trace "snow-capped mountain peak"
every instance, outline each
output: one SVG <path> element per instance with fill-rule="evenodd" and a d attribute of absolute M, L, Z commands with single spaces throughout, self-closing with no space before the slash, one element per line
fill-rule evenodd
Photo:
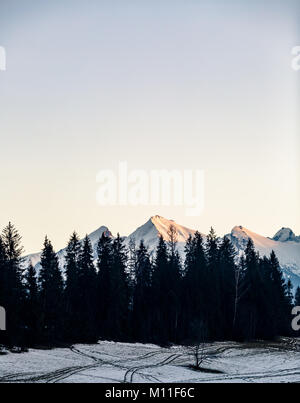
<path fill-rule="evenodd" d="M 290 242 L 288 241 L 295 242 L 300 242 L 300 236 L 297 237 L 293 231 L 289 228 L 283 228 L 277 232 L 273 238 L 273 240 L 283 242 Z"/>
<path fill-rule="evenodd" d="M 249 238 L 251 238 L 254 244 L 255 249 L 259 252 L 260 256 L 269 256 L 272 251 L 275 252 L 279 260 L 281 266 L 284 271 L 286 278 L 291 278 L 295 286 L 300 284 L 299 273 L 300 275 L 300 247 L 299 242 L 294 239 L 292 230 L 287 229 L 283 229 L 279 231 L 273 239 L 255 233 L 242 226 L 233 227 L 232 233 L 227 236 L 234 245 L 239 253 L 240 254 L 244 251 L 247 245 Z"/>
<path fill-rule="evenodd" d="M 190 235 L 194 235 L 196 231 L 183 226 L 178 224 L 174 221 L 173 220 L 169 220 L 160 216 L 155 216 L 151 218 L 151 221 L 159 233 L 163 238 L 163 239 L 167 241 L 169 237 L 168 233 L 171 226 L 172 226 L 176 229 L 178 238 L 177 237 L 178 242 L 186 242 Z"/>
<path fill-rule="evenodd" d="M 238 226 L 234 227 L 230 235 L 229 236 L 234 244 L 235 246 L 239 246 L 238 249 L 243 249 L 246 247 L 249 240 L 251 238 L 254 243 L 256 248 L 259 249 L 263 250 L 266 248 L 272 250 L 272 247 L 275 247 L 276 243 L 276 242 L 268 238 L 251 231 L 248 229 L 242 226 Z"/>
<path fill-rule="evenodd" d="M 226 236 L 228 237 L 239 252 L 244 250 L 248 244 L 249 238 L 253 239 L 253 233 L 249 230 L 242 226 L 236 226 L 232 229 L 231 234 L 230 234 Z"/>
<path fill-rule="evenodd" d="M 183 226 L 176 223 L 175 221 L 166 219 L 166 218 L 157 215 L 150 218 L 144 225 L 140 227 L 135 231 L 127 238 L 131 239 L 135 239 L 137 243 L 143 240 L 145 244 L 150 249 L 154 249 L 157 244 L 159 238 L 161 235 L 166 242 L 169 238 L 168 233 L 171 225 L 176 228 L 177 234 L 177 239 L 178 243 L 185 243 L 190 235 L 194 235 L 196 231 Z"/>
<path fill-rule="evenodd" d="M 97 229 L 97 230 L 93 232 L 89 235 L 88 236 L 92 244 L 93 244 L 97 243 L 103 234 L 108 237 L 112 237 L 112 235 L 108 228 L 105 226 L 101 226 L 101 227 Z"/>
<path fill-rule="evenodd" d="M 231 236 L 235 238 L 241 242 L 248 242 L 249 238 L 247 231 L 249 232 L 247 229 L 242 226 L 237 226 L 233 228 L 231 232 Z"/>

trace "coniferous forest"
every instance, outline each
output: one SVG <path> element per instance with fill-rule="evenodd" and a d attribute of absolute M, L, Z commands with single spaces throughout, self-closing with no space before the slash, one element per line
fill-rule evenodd
<path fill-rule="evenodd" d="M 218 239 L 213 228 L 205 241 L 198 232 L 186 241 L 184 261 L 179 254 L 176 245 L 177 234 L 174 227 L 170 226 L 168 242 L 159 238 L 156 250 L 150 254 L 143 242 L 136 246 L 133 239 L 126 248 L 122 237 L 112 238 L 105 234 L 98 240 L 96 262 L 89 238 L 80 241 L 76 232 L 71 235 L 66 251 L 64 268 L 60 268 L 57 256 L 49 239 L 45 238 L 41 259 L 41 268 L 38 273 L 32 265 L 26 266 L 22 257 L 21 237 L 13 225 L 9 224 L 4 230 L 0 238 L 0 303 L 7 311 L 7 332 L 0 332 L 0 343 L 10 346 L 59 346 L 76 343 L 93 343 L 102 340 L 154 343 L 161 345 L 188 343 L 194 343 L 203 338 L 208 341 L 269 339 L 291 334 L 291 312 L 294 299 L 291 282 L 285 283 L 275 252 L 264 258 L 259 256 L 250 239 L 242 257 L 237 258 L 235 249 L 228 238 Z M 296 294 L 296 300 L 300 302 L 300 288 Z"/>

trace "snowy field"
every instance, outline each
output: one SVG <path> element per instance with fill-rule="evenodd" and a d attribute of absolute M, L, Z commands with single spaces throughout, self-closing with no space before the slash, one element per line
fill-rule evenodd
<path fill-rule="evenodd" d="M 244 383 L 263 382 L 267 383 L 288 382 L 300 382 L 300 340 L 284 339 L 277 343 L 259 343 L 242 345 L 235 343 L 214 343 L 205 347 L 209 357 L 203 365 L 205 368 L 223 372 L 217 373 L 198 372 L 188 367 L 194 361 L 185 348 L 181 347 L 163 348 L 153 345 L 149 345 L 103 342 L 95 345 L 77 345 L 68 349 L 38 350 L 30 350 L 29 353 L 0 355 L 0 382 L 63 383 L 152 383 L 156 382 L 169 383 L 202 383 L 217 382 L 226 383 L 235 382 Z"/>

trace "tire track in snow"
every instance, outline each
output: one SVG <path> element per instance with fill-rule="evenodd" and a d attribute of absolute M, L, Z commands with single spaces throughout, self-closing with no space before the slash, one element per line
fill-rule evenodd
<path fill-rule="evenodd" d="M 127 370 L 124 376 L 124 383 L 133 383 L 133 378 L 135 374 L 144 369 L 148 369 L 167 365 L 171 363 L 181 356 L 181 354 L 172 354 L 162 361 L 159 362 L 155 364 L 151 364 L 135 367 L 133 367 Z"/>

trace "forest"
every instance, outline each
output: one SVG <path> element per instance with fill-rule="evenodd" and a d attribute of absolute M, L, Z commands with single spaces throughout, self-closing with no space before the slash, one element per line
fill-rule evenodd
<path fill-rule="evenodd" d="M 170 226 L 167 241 L 160 237 L 155 251 L 150 253 L 142 240 L 137 246 L 133 239 L 127 246 L 120 235 L 113 238 L 104 233 L 98 241 L 96 259 L 88 235 L 81 241 L 76 233 L 71 235 L 65 254 L 64 267 L 60 267 L 58 259 L 50 240 L 46 237 L 43 246 L 40 269 L 25 264 L 20 234 L 10 222 L 0 236 L 0 306 L 5 308 L 7 317 L 7 330 L 0 333 L 0 343 L 10 346 L 30 347 L 41 346 L 51 347 L 69 345 L 76 343 L 95 343 L 100 340 L 152 343 L 164 346 L 175 344 L 193 344 L 204 340 L 209 341 L 235 340 L 240 342 L 261 339 L 269 340 L 281 336 L 293 335 L 291 327 L 291 313 L 293 305 L 300 305 L 300 289 L 293 295 L 291 281 L 285 282 L 278 260 L 274 252 L 268 257 L 261 257 L 255 250 L 253 243 L 250 238 L 244 253 L 240 257 L 228 238 L 218 238 L 213 228 L 205 241 L 198 232 L 186 241 L 184 258 L 178 253 L 176 228 Z"/>

